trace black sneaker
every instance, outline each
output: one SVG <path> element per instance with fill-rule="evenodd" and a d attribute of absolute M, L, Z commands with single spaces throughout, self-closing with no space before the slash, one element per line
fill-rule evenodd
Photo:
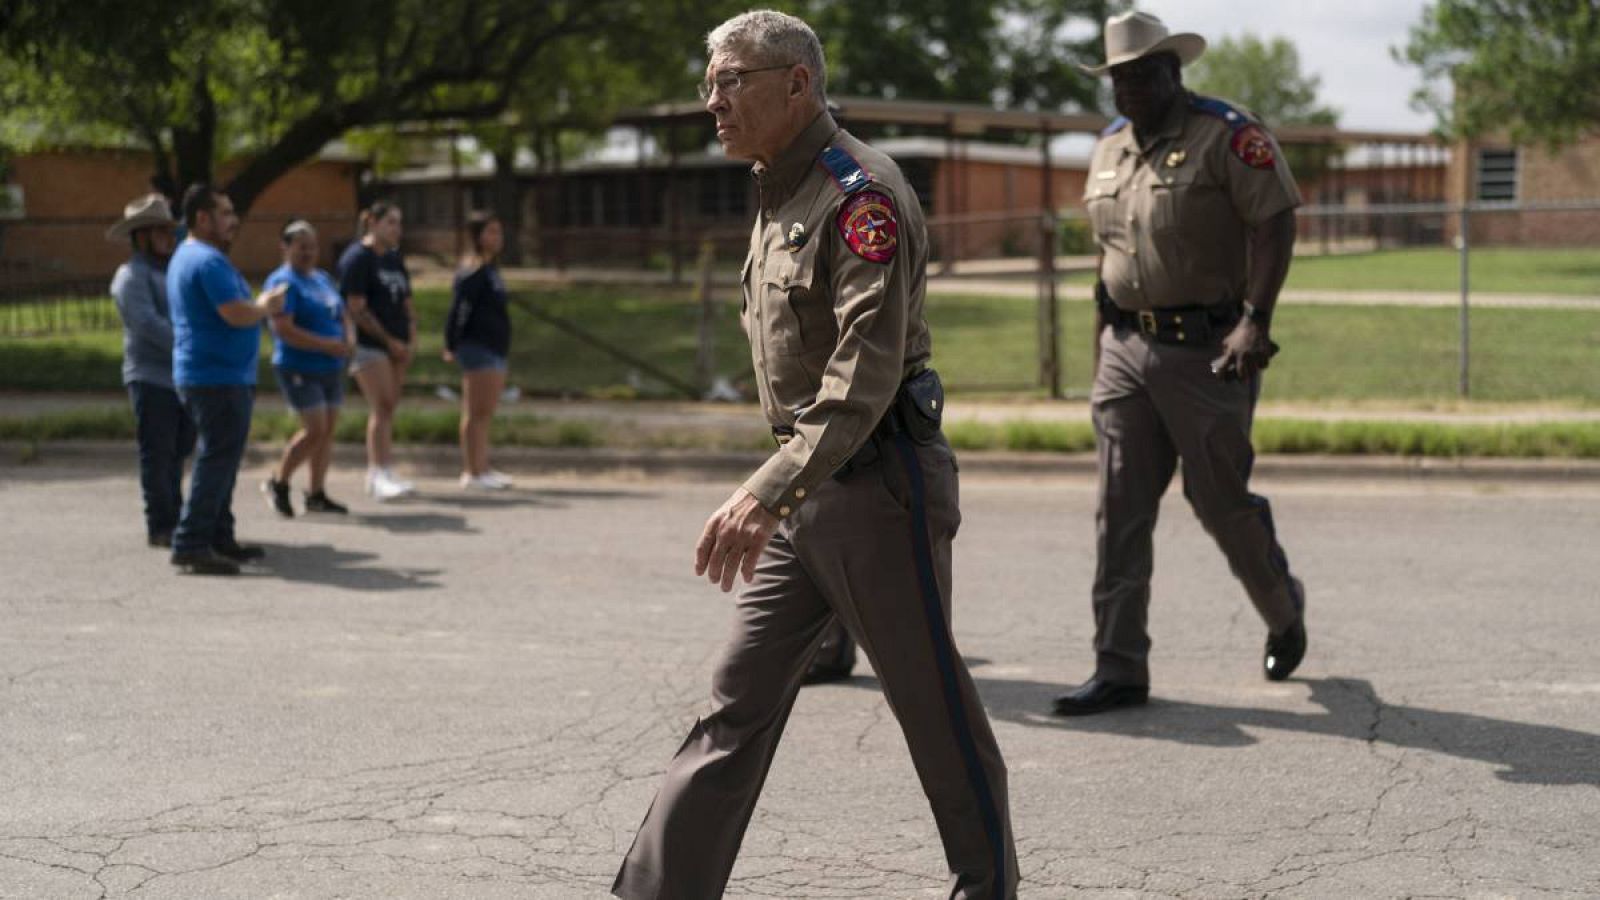
<path fill-rule="evenodd" d="M 291 518 L 295 515 L 291 502 L 288 483 L 269 478 L 261 484 L 261 491 L 266 497 L 269 506 L 282 517 Z"/>
<path fill-rule="evenodd" d="M 313 512 L 343 515 L 348 513 L 348 508 L 344 505 L 337 502 L 328 497 L 324 490 L 305 494 L 305 510 L 309 513 Z"/>
<path fill-rule="evenodd" d="M 234 576 L 240 574 L 240 568 L 235 562 L 222 556 L 211 550 L 174 552 L 170 562 L 185 574 Z"/>
<path fill-rule="evenodd" d="M 211 549 L 218 555 L 236 563 L 240 563 L 262 559 L 265 555 L 265 549 L 255 545 L 241 545 L 235 539 L 222 543 L 214 544 Z"/>

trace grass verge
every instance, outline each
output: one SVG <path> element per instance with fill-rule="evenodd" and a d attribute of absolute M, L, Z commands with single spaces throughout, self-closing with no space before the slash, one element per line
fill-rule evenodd
<path fill-rule="evenodd" d="M 1258 452 L 1285 454 L 1382 455 L 1439 458 L 1521 458 L 1600 459 L 1600 423 L 1587 422 L 1495 425 L 1465 425 L 1372 421 L 1326 421 L 1295 419 L 1260 419 L 1253 434 Z M 496 418 L 491 436 L 496 447 L 563 448 L 613 447 L 711 451 L 768 449 L 771 441 L 758 428 L 734 433 L 675 429 L 641 433 L 635 428 L 614 429 L 602 423 L 554 419 L 532 415 L 507 415 Z M 955 422 L 946 429 L 950 441 L 957 450 L 1062 453 L 1092 452 L 1095 438 L 1088 423 L 1013 421 L 1000 423 Z M 0 418 L 0 439 L 27 444 L 68 440 L 134 440 L 132 412 L 114 409 L 76 411 L 32 417 Z M 401 411 L 395 421 L 396 442 L 402 445 L 454 445 L 457 441 L 457 415 L 450 411 Z M 278 445 L 293 433 L 296 421 L 287 413 L 258 414 L 252 426 L 252 440 Z M 364 438 L 364 417 L 347 415 L 337 426 L 338 441 L 359 444 Z"/>

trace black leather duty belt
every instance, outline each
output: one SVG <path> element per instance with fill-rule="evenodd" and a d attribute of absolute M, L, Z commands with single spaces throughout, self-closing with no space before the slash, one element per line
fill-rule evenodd
<path fill-rule="evenodd" d="M 1115 304 L 1101 285 L 1097 285 L 1096 298 L 1103 321 L 1115 328 L 1135 331 L 1161 343 L 1195 346 L 1209 346 L 1217 344 L 1232 330 L 1242 316 L 1242 304 L 1230 302 L 1215 304 L 1144 310 L 1125 310 Z"/>

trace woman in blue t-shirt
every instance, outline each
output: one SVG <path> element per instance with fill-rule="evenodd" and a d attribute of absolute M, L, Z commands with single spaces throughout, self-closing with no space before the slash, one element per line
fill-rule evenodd
<path fill-rule="evenodd" d="M 348 508 L 327 497 L 324 480 L 331 460 L 335 425 L 343 397 L 343 366 L 354 351 L 356 329 L 340 292 L 328 274 L 316 268 L 319 246 L 316 230 L 306 221 L 294 220 L 280 233 L 285 263 L 269 275 L 265 283 L 269 287 L 283 286 L 287 289 L 283 310 L 270 319 L 274 338 L 273 363 L 279 385 L 289 405 L 300 418 L 301 428 L 291 437 L 278 464 L 262 487 L 270 506 L 285 518 L 295 515 L 289 494 L 290 477 L 303 462 L 309 464 L 309 489 L 305 495 L 305 511 L 344 514 Z"/>
<path fill-rule="evenodd" d="M 491 213 L 475 212 L 468 218 L 467 226 L 473 249 L 454 278 L 452 304 L 446 321 L 444 359 L 459 363 L 462 369 L 462 411 L 459 430 L 463 463 L 461 486 L 476 490 L 503 490 L 511 487 L 512 479 L 489 466 L 489 428 L 505 384 L 511 329 L 507 306 L 507 294 L 495 261 L 505 245 L 502 225 Z"/>

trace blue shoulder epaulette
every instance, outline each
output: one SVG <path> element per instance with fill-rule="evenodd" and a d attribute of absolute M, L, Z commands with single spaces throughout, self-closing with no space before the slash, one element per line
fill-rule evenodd
<path fill-rule="evenodd" d="M 1189 105 L 1191 109 L 1223 119 L 1233 132 L 1253 123 L 1251 117 L 1242 111 L 1219 99 L 1192 94 L 1189 101 Z"/>
<path fill-rule="evenodd" d="M 820 155 L 819 162 L 830 175 L 843 193 L 850 194 L 867 186 L 870 182 L 870 176 L 862 165 L 846 151 L 837 146 L 829 146 Z"/>
<path fill-rule="evenodd" d="M 1130 120 L 1127 117 L 1119 115 L 1112 120 L 1107 127 L 1100 132 L 1100 137 L 1107 137 L 1118 132 L 1128 125 Z"/>

